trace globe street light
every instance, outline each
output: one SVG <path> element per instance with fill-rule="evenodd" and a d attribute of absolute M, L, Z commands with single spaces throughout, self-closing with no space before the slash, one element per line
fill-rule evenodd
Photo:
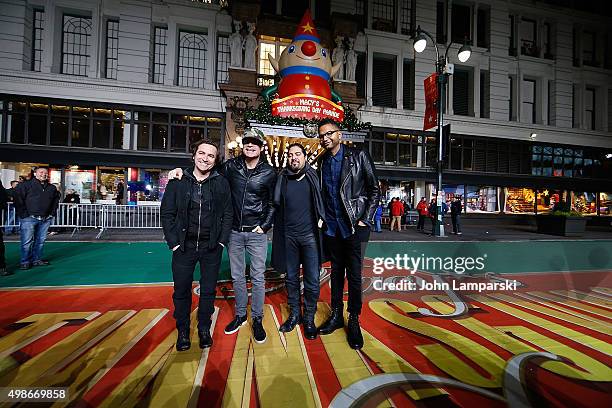
<path fill-rule="evenodd" d="M 446 48 L 443 58 L 441 59 L 437 43 L 429 33 L 418 26 L 415 33 L 413 45 L 414 49 L 417 53 L 423 52 L 427 45 L 427 37 L 434 44 L 436 52 L 436 60 L 435 64 L 436 68 L 438 88 L 437 119 L 438 147 L 438 154 L 437 173 L 438 177 L 436 203 L 437 203 L 437 220 L 434 232 L 436 236 L 444 236 L 444 229 L 442 221 L 442 202 L 443 198 L 442 185 L 443 155 L 443 106 L 446 102 L 446 97 L 445 90 L 448 77 L 453 71 L 448 64 L 448 52 L 452 43 L 451 41 Z M 471 57 L 471 47 L 465 42 L 458 51 L 458 58 L 460 62 L 464 63 Z"/>

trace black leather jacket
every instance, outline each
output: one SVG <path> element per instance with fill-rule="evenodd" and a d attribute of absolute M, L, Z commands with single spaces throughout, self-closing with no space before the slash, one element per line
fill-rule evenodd
<path fill-rule="evenodd" d="M 275 170 L 261 158 L 256 167 L 248 174 L 243 155 L 229 160 L 220 165 L 219 172 L 224 175 L 230 184 L 233 209 L 233 224 L 232 229 L 239 231 L 244 227 L 254 227 L 259 226 L 266 232 L 272 227 L 274 212 L 273 197 L 277 176 Z"/>
<path fill-rule="evenodd" d="M 371 227 L 375 213 L 380 194 L 380 189 L 373 162 L 367 151 L 344 145 L 344 156 L 340 178 L 341 182 L 340 195 L 345 210 L 349 220 L 350 220 L 353 233 L 358 222 L 361 221 Z M 319 178 L 322 190 L 324 187 L 322 172 L 323 159 L 331 153 L 327 152 L 318 160 Z"/>

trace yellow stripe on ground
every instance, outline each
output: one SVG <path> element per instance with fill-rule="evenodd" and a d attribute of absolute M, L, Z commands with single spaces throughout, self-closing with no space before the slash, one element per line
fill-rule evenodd
<path fill-rule="evenodd" d="M 587 328 L 608 335 L 612 332 L 609 324 L 597 322 L 583 318 L 583 315 L 577 312 L 573 312 L 571 314 L 560 311 L 512 296 L 501 294 L 487 294 L 492 298 L 517 305 L 543 314 Z"/>
<path fill-rule="evenodd" d="M 156 377 L 151 394 L 151 398 L 147 405 L 149 407 L 186 407 L 196 403 L 199 396 L 199 391 L 201 387 L 201 382 L 210 349 L 199 349 L 199 337 L 197 331 L 197 324 L 193 324 L 190 331 L 191 346 L 190 350 L 178 352 L 175 348 L 171 351 L 161 371 Z M 211 327 L 213 333 L 219 308 L 215 308 L 215 312 L 212 317 L 213 321 Z"/>
<path fill-rule="evenodd" d="M 572 300 L 568 300 L 566 298 L 545 292 L 539 291 L 533 291 L 526 294 L 520 293 L 516 293 L 516 296 L 523 297 L 532 301 L 539 302 L 545 305 L 570 314 L 576 313 L 574 310 L 566 308 L 555 303 L 549 303 L 551 302 L 555 302 L 570 306 L 576 309 L 612 319 L 612 312 L 607 310 Z M 605 325 L 610 324 L 606 322 L 588 315 L 580 315 L 581 318 L 599 323 Z M 540 299 L 544 299 L 550 302 L 545 302 Z"/>
<path fill-rule="evenodd" d="M 382 301 L 372 301 L 368 304 L 374 312 L 389 322 L 408 330 L 436 340 L 443 344 L 435 344 L 421 345 L 414 347 L 440 369 L 458 380 L 475 386 L 487 388 L 496 388 L 501 387 L 502 375 L 506 362 L 491 350 L 455 332 L 414 319 L 398 312 L 391 305 L 397 308 L 404 313 L 410 313 L 416 307 L 408 302 L 396 300 L 384 300 Z M 451 347 L 478 365 L 489 374 L 484 376 L 458 357 L 444 345 Z"/>
<path fill-rule="evenodd" d="M 81 319 L 90 320 L 99 315 L 99 312 L 70 312 L 66 313 L 35 314 L 16 322 L 16 324 L 29 323 L 29 325 L 19 329 L 1 338 L 0 339 L 0 358 L 7 356 L 20 349 L 67 324 L 69 320 Z"/>
<path fill-rule="evenodd" d="M 177 333 L 175 329 L 133 370 L 130 373 L 121 383 L 108 394 L 104 400 L 99 406 L 99 408 L 129 407 L 134 407 L 139 403 L 141 394 L 151 381 L 153 381 L 163 366 L 171 351 L 175 345 L 177 338 Z M 197 321 L 197 308 L 191 315 L 191 321 Z"/>
<path fill-rule="evenodd" d="M 373 376 L 373 372 L 368 366 L 358 351 L 351 349 L 347 342 L 346 333 L 344 329 L 339 329 L 330 334 L 321 336 L 323 344 L 334 369 L 337 378 L 342 388 L 346 388 L 357 381 Z M 378 408 L 385 407 L 393 407 L 394 405 L 388 398 L 377 405 Z M 322 310 L 327 316 L 329 313 L 329 306 L 325 304 Z"/>
<path fill-rule="evenodd" d="M 49 348 L 18 366 L 18 370 L 13 370 L 0 378 L 0 385 L 5 387 L 10 385 L 24 387 L 32 385 L 43 376 L 53 374 L 68 364 L 112 331 L 128 317 L 136 312 L 120 310 L 106 313 Z"/>
<path fill-rule="evenodd" d="M 587 293 L 575 290 L 552 290 L 551 293 L 564 297 L 589 303 L 593 304 L 610 309 L 612 309 L 612 302 L 603 298 L 607 295 L 600 294 L 602 295 L 593 292 Z M 606 289 L 604 288 L 598 288 L 601 289 Z"/>
<path fill-rule="evenodd" d="M 97 344 L 63 370 L 54 376 L 47 376 L 35 382 L 34 387 L 68 387 L 69 401 L 57 402 L 57 406 L 63 406 L 82 397 L 102 376 L 116 364 L 121 357 L 125 355 L 144 334 L 152 327 L 151 323 L 162 317 L 169 310 L 165 309 L 147 309 L 139 312 L 101 342 Z"/>
<path fill-rule="evenodd" d="M 267 340 L 262 344 L 257 344 L 253 339 L 254 361 L 254 367 L 256 376 L 257 392 L 260 406 L 264 407 L 279 406 L 316 407 L 316 405 L 302 353 L 297 341 L 291 340 L 291 336 L 288 336 L 292 346 L 285 348 L 272 313 L 274 312 L 270 304 L 264 306 L 263 324 L 267 334 Z"/>
<path fill-rule="evenodd" d="M 251 333 L 249 325 L 245 325 L 238 331 L 237 338 L 223 397 L 222 403 L 222 407 L 227 408 L 246 408 L 250 407 L 250 401 L 253 376 L 253 351 L 251 343 Z"/>
<path fill-rule="evenodd" d="M 545 329 L 576 342 L 608 355 L 612 355 L 612 346 L 608 343 L 553 322 L 539 317 L 511 306 L 499 302 L 490 297 L 482 295 L 467 295 L 472 299 L 487 305 L 512 316 Z"/>
<path fill-rule="evenodd" d="M 538 349 L 507 334 L 509 333 L 537 346 L 545 351 L 568 358 L 571 363 L 552 361 L 541 362 L 541 367 L 557 374 L 571 378 L 590 381 L 609 381 L 604 378 L 609 378 L 610 368 L 590 357 L 566 345 L 532 331 L 522 326 L 492 327 L 472 317 L 468 317 L 453 320 L 458 324 L 515 355 L 531 352 L 539 351 Z M 436 310 L 440 313 L 449 313 L 454 309 L 448 305 Z M 574 365 L 580 367 L 575 369 Z"/>

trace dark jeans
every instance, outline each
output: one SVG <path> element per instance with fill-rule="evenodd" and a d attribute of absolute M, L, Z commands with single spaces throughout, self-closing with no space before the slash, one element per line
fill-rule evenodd
<path fill-rule="evenodd" d="M 345 239 L 340 236 L 332 237 L 325 235 L 324 242 L 330 257 L 332 271 L 331 274 L 331 298 L 332 308 L 339 308 L 343 307 L 343 298 L 345 275 L 348 282 L 348 312 L 352 314 L 360 314 L 362 306 L 362 266 L 366 245 L 369 239 L 370 232 L 369 227 L 357 226 L 354 234 Z"/>
<path fill-rule="evenodd" d="M 453 232 L 456 233 L 461 232 L 460 214 L 451 214 L 451 218 L 453 227 Z"/>
<path fill-rule="evenodd" d="M 434 234 L 435 232 L 436 225 L 437 221 L 437 216 L 434 216 L 430 217 L 430 218 L 432 226 L 432 232 L 430 233 Z"/>
<path fill-rule="evenodd" d="M 39 220 L 33 217 L 27 217 L 20 220 L 21 260 L 21 264 L 28 264 L 42 259 L 43 246 L 46 239 L 48 230 L 52 219 L 48 218 L 44 220 Z"/>
<path fill-rule="evenodd" d="M 307 318 L 314 318 L 316 311 L 320 290 L 319 282 L 320 268 L 320 264 L 318 254 L 318 246 L 315 236 L 311 234 L 304 236 L 294 236 L 288 233 L 285 244 L 287 272 L 286 283 L 288 299 L 288 303 L 293 313 L 300 311 L 300 290 L 299 267 L 301 262 L 303 269 L 304 295 L 304 313 Z"/>
<path fill-rule="evenodd" d="M 172 270 L 174 285 L 173 301 L 175 310 L 173 315 L 176 321 L 177 330 L 188 329 L 190 325 L 190 316 L 192 300 L 192 285 L 195 266 L 199 262 L 201 276 L 200 281 L 200 291 L 198 313 L 198 329 L 209 329 L 212 323 L 211 318 L 214 311 L 214 303 L 216 291 L 216 287 L 223 250 L 222 246 L 218 245 L 213 249 L 208 249 L 207 243 L 201 243 L 197 251 L 195 241 L 186 240 L 184 253 L 180 248 L 173 252 L 172 261 Z"/>
<path fill-rule="evenodd" d="M 426 216 L 421 214 L 419 214 L 418 219 L 417 230 L 424 230 L 424 225 Z"/>
<path fill-rule="evenodd" d="M 0 268 L 6 268 L 5 255 L 5 246 L 3 240 L 3 234 L 1 230 L 0 231 Z"/>

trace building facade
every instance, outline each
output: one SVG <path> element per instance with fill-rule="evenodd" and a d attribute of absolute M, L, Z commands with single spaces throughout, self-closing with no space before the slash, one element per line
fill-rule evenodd
<path fill-rule="evenodd" d="M 206 135 L 230 147 L 244 126 L 244 108 L 258 104 L 257 96 L 263 86 L 274 83 L 274 72 L 267 59 L 268 52 L 277 57 L 291 39 L 304 10 L 310 8 L 323 43 L 332 51 L 339 36 L 344 47 L 356 51 L 355 81 L 347 81 L 349 66 L 333 83 L 360 119 L 373 125 L 361 147 L 369 150 L 377 166 L 385 198 L 399 196 L 415 204 L 421 197 L 431 197 L 436 177 L 437 139 L 433 131 L 423 132 L 424 97 L 423 82 L 434 70 L 435 50 L 431 42 L 420 55 L 414 52 L 410 35 L 418 25 L 431 34 L 455 68 L 448 82 L 444 119 L 452 126 L 443 181 L 447 197 L 462 195 L 467 213 L 546 213 L 560 200 L 571 201 L 575 209 L 590 215 L 612 215 L 612 19 L 593 2 L 552 1 L 318 0 L 265 0 L 249 2 L 170 0 L 0 0 L 0 12 L 5 23 L 0 26 L 0 94 L 2 116 L 0 153 L 3 183 L 24 174 L 32 164 L 49 164 L 53 181 L 81 192 L 84 199 L 112 199 L 113 190 L 121 179 L 130 186 L 129 201 L 158 201 L 166 182 L 166 169 L 189 163 L 188 143 Z M 254 24 L 257 43 L 255 69 L 243 65 L 230 68 L 233 40 L 248 37 L 248 23 Z M 465 42 L 472 46 L 471 59 L 460 64 L 456 52 Z"/>

